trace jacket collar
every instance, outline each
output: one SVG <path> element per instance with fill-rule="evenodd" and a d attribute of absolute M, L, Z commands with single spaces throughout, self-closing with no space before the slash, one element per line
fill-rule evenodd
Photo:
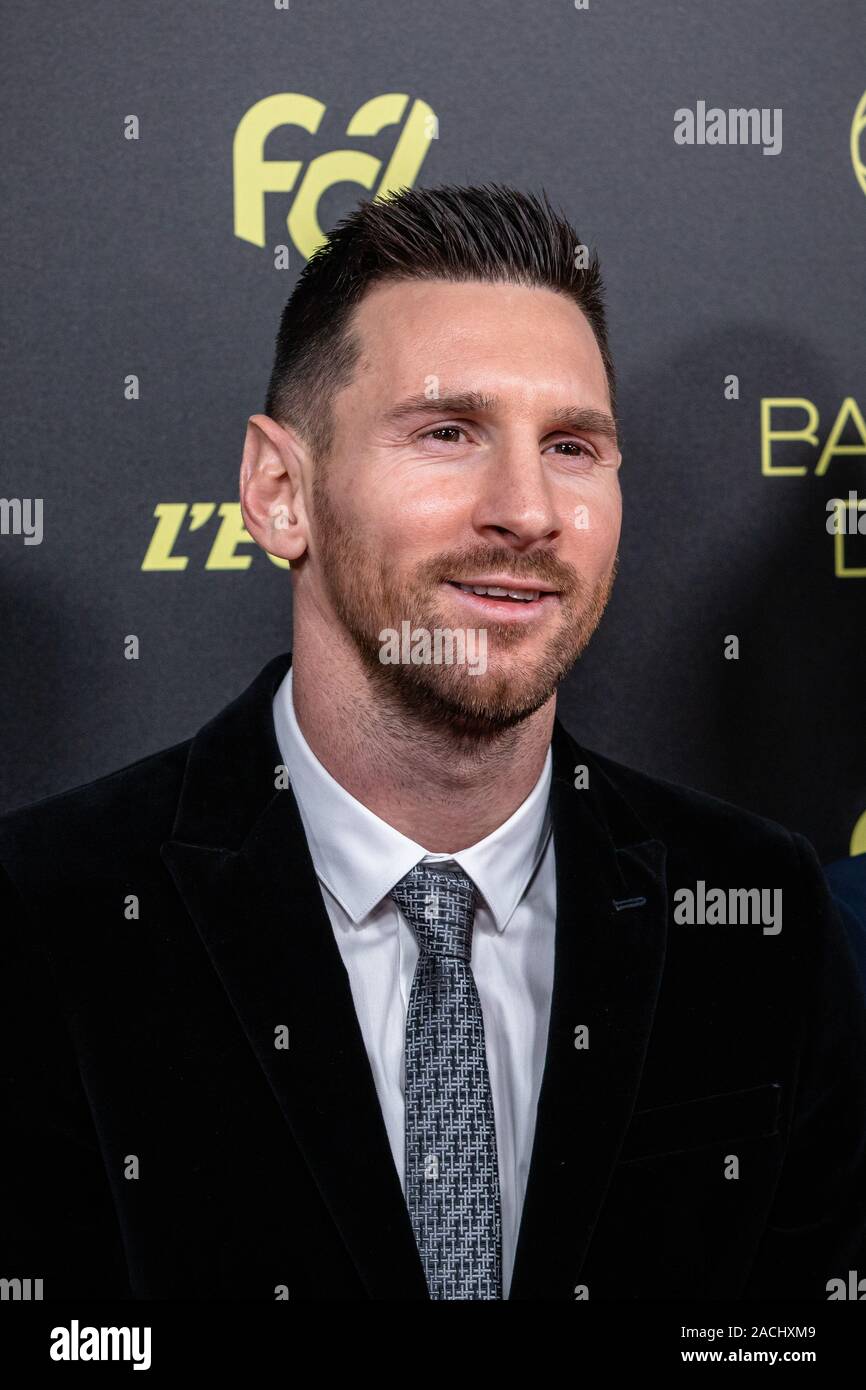
<path fill-rule="evenodd" d="M 293 793 L 275 788 L 280 756 L 272 718 L 272 698 L 292 659 L 286 652 L 270 661 L 247 690 L 201 729 L 190 747 L 173 833 L 160 850 L 248 1038 L 371 1298 L 427 1298 L 426 1282 L 392 1156 L 345 969 L 329 922 Z M 554 981 L 547 1049 L 510 1298 L 571 1299 L 638 1090 L 663 966 L 666 934 L 665 846 L 651 835 L 593 755 L 576 744 L 557 719 L 553 730 L 551 800 L 557 884 Z M 274 1028 L 289 1025 L 289 1054 L 274 1049 Z M 575 788 L 576 767 L 588 768 L 588 787 Z M 576 1047 L 576 1028 L 587 1027 L 589 1047 Z"/>

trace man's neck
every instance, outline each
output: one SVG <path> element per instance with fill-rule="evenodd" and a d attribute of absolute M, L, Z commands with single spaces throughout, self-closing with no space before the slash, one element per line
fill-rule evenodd
<path fill-rule="evenodd" d="M 336 655 L 333 645 L 307 641 L 296 630 L 292 664 L 293 704 L 299 727 L 313 753 L 336 781 L 373 813 L 432 853 L 456 853 L 480 841 L 508 819 L 529 795 L 542 772 L 555 718 L 555 697 L 520 723 L 482 742 L 462 739 L 444 726 L 432 728 L 400 703 L 384 701 L 373 686 L 352 646 Z"/>

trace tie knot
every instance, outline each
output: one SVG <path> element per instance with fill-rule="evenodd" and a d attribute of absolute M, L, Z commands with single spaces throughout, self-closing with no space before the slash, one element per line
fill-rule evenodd
<path fill-rule="evenodd" d="M 414 931 L 420 950 L 441 956 L 453 956 L 470 962 L 476 891 L 473 882 L 459 866 L 420 862 L 392 889 L 391 895 Z"/>

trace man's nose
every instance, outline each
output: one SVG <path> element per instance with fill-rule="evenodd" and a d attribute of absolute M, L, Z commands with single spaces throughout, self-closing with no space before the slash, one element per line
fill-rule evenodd
<path fill-rule="evenodd" d="M 474 519 L 476 530 L 489 535 L 495 531 L 500 538 L 506 538 L 513 544 L 523 546 L 542 540 L 554 539 L 562 529 L 561 519 L 558 515 L 553 485 L 537 446 L 515 441 L 494 451 L 480 481 Z"/>

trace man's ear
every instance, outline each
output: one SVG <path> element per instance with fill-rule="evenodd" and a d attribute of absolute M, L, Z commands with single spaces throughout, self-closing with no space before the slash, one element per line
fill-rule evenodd
<path fill-rule="evenodd" d="M 309 456 L 297 434 L 290 428 L 282 426 L 265 414 L 249 416 L 244 444 L 239 483 L 241 509 L 247 531 L 264 551 L 292 562 L 298 560 L 307 549 L 309 532 L 306 504 Z"/>

